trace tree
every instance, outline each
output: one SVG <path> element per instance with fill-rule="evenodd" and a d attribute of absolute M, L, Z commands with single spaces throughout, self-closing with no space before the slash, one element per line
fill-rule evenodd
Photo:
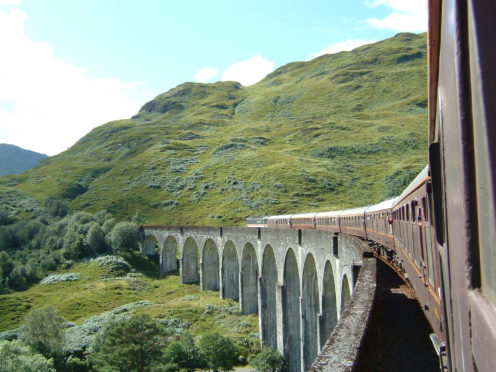
<path fill-rule="evenodd" d="M 66 320 L 61 316 L 60 316 L 57 310 L 50 306 L 44 308 L 32 310 L 26 317 L 19 335 L 21 339 L 47 357 L 58 357 L 61 353 L 64 335 L 63 331 L 65 327 Z"/>
<path fill-rule="evenodd" d="M 287 367 L 286 362 L 284 358 L 278 351 L 273 349 L 270 347 L 264 347 L 255 357 L 250 360 L 250 363 L 260 372 L 280 372 L 285 371 Z"/>
<path fill-rule="evenodd" d="M 6 282 L 8 287 L 11 289 L 16 290 L 20 290 L 25 288 L 26 284 L 26 279 L 23 274 L 22 269 L 19 267 L 14 267 L 14 268 L 11 272 L 7 278 Z"/>
<path fill-rule="evenodd" d="M 105 240 L 105 234 L 98 224 L 94 223 L 90 228 L 86 236 L 86 240 L 87 244 L 94 252 L 99 253 L 104 253 L 107 249 L 107 244 Z"/>
<path fill-rule="evenodd" d="M 121 222 L 115 225 L 110 234 L 110 238 L 112 246 L 115 251 L 128 251 L 136 248 L 138 244 L 138 238 L 139 228 L 136 224 L 127 222 Z"/>
<path fill-rule="evenodd" d="M 137 314 L 130 317 L 120 317 L 111 321 L 101 329 L 92 345 L 90 357 L 93 363 L 98 367 L 104 369 L 113 368 L 120 371 L 150 371 L 159 364 L 163 356 L 163 348 L 167 342 L 168 332 L 166 328 L 147 314 Z"/>
<path fill-rule="evenodd" d="M 3 278 L 4 278 L 8 277 L 14 268 L 14 264 L 12 260 L 7 252 L 3 251 L 4 252 L 0 252 L 0 267 L 2 270 L 2 274 Z"/>
<path fill-rule="evenodd" d="M 221 369 L 224 371 L 232 371 L 236 357 L 237 351 L 232 340 L 219 334 L 204 334 L 199 341 L 199 349 L 204 358 L 208 368 L 217 371 Z"/>
<path fill-rule="evenodd" d="M 20 340 L 6 341 L 0 341 L 0 372 L 10 372 L 14 371 L 19 372 L 30 372 L 34 371 L 41 372 L 55 372 L 53 365 L 53 360 L 47 359 L 42 355 L 33 351 L 30 347 Z"/>
<path fill-rule="evenodd" d="M 171 365 L 177 366 L 177 370 L 184 369 L 189 372 L 194 372 L 196 368 L 201 368 L 203 365 L 199 348 L 197 347 L 191 334 L 185 333 L 180 339 L 169 344 L 165 352 L 165 360 Z"/>
<path fill-rule="evenodd" d="M 11 223 L 11 219 L 8 211 L 7 210 L 2 208 L 1 210 L 0 208 L 0 225 L 7 225 Z"/>
<path fill-rule="evenodd" d="M 59 199 L 52 197 L 48 197 L 45 202 L 45 205 L 49 213 L 54 217 L 62 217 L 66 216 L 70 209 L 67 201 Z"/>

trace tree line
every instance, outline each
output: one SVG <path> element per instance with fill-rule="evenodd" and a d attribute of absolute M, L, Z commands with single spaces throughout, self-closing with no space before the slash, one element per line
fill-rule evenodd
<path fill-rule="evenodd" d="M 60 267 L 69 268 L 73 262 L 90 256 L 112 252 L 120 252 L 135 249 L 138 243 L 139 224 L 142 222 L 138 212 L 131 221 L 117 222 L 110 213 L 102 210 L 93 214 L 85 212 L 72 212 L 66 201 L 52 198 L 48 198 L 45 203 L 45 210 L 37 212 L 37 217 L 30 220 L 13 217 L 4 209 L 0 209 L 0 294 L 15 290 L 21 290 L 38 281 L 45 272 L 55 270 Z"/>
<path fill-rule="evenodd" d="M 87 355 L 83 359 L 73 355 L 68 357 L 63 354 L 62 346 L 66 321 L 51 307 L 31 311 L 27 316 L 17 339 L 0 341 L 0 372 L 14 371 L 25 372 L 37 370 L 44 372 L 67 371 L 79 372 L 88 371 L 135 371 L 139 372 L 152 371 L 171 372 L 203 370 L 214 371 L 232 371 L 237 360 L 238 351 L 234 342 L 229 338 L 216 333 L 208 333 L 196 338 L 187 332 L 177 336 L 174 331 L 145 313 L 119 316 L 107 322 L 96 335 Z M 278 352 L 265 346 L 261 351 L 250 359 L 251 364 L 259 371 L 270 371 L 277 372 L 286 370 L 285 360 Z"/>

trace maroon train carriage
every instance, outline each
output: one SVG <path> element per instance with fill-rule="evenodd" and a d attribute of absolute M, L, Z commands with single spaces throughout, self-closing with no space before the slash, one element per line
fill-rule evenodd
<path fill-rule="evenodd" d="M 391 211 L 392 206 L 399 198 L 392 198 L 371 206 L 366 209 L 365 214 L 366 235 L 367 239 L 377 242 L 390 249 L 394 249 L 393 226 L 393 219 Z"/>
<path fill-rule="evenodd" d="M 281 215 L 279 216 L 269 216 L 267 219 L 267 227 L 270 228 L 291 228 L 291 215 Z"/>
<path fill-rule="evenodd" d="M 291 226 L 292 228 L 301 229 L 315 229 L 315 219 L 316 213 L 308 213 L 304 214 L 300 214 L 292 215 L 291 218 Z"/>
<path fill-rule="evenodd" d="M 340 211 L 332 211 L 330 212 L 325 212 L 317 213 L 315 217 L 316 223 L 316 229 L 325 230 L 338 233 L 340 230 L 339 217 Z"/>
<path fill-rule="evenodd" d="M 426 167 L 410 184 L 397 199 L 392 208 L 393 216 L 394 247 L 397 255 L 399 268 L 406 273 L 406 276 L 410 281 L 417 295 L 418 300 L 421 305 L 434 333 L 431 337 L 437 350 L 446 341 L 445 322 L 441 300 L 441 282 L 440 261 L 434 250 L 434 229 L 430 222 L 432 220 L 428 196 L 429 185 L 428 167 Z"/>
<path fill-rule="evenodd" d="M 340 227 L 341 233 L 353 235 L 361 237 L 366 238 L 365 225 L 364 215 L 367 207 L 362 207 L 358 208 L 350 209 L 340 211 L 339 215 Z"/>
<path fill-rule="evenodd" d="M 429 0 L 429 162 L 432 185 L 434 226 L 436 231 L 434 251 L 440 256 L 442 263 L 442 301 L 446 311 L 447 337 L 447 368 L 452 371 L 496 371 L 496 162 L 496 0 Z"/>

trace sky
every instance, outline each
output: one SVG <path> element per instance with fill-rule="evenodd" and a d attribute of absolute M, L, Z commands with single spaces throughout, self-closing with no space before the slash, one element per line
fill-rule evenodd
<path fill-rule="evenodd" d="M 211 82 L 233 80 L 247 86 L 252 85 L 277 68 L 291 62 L 309 60 L 323 54 L 348 50 L 393 36 L 399 32 L 425 32 L 427 28 L 427 0 L 139 0 L 0 0 L 0 143 L 8 143 L 52 156 L 67 149 L 93 128 L 112 120 L 128 118 L 136 114 L 141 106 L 158 95 L 184 82 Z"/>

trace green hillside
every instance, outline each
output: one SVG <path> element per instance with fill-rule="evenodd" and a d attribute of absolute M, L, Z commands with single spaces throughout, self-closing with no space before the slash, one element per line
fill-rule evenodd
<path fill-rule="evenodd" d="M 409 178 L 427 163 L 427 89 L 426 34 L 399 34 L 392 38 L 347 52 L 322 56 L 311 61 L 290 63 L 278 69 L 253 86 L 244 87 L 234 82 L 220 82 L 212 84 L 185 83 L 147 102 L 133 118 L 111 122 L 94 129 L 69 149 L 20 176 L 0 178 L 0 197 L 11 210 L 20 198 L 43 202 L 49 195 L 70 200 L 72 209 L 94 212 L 105 209 L 121 220 L 140 210 L 147 223 L 219 225 L 242 224 L 247 215 L 302 212 L 334 209 L 374 203 L 400 191 Z M 28 216 L 31 207 L 24 207 L 22 213 Z"/>
<path fill-rule="evenodd" d="M 47 155 L 28 150 L 9 144 L 0 143 L 0 176 L 12 174 L 19 174 L 37 165 L 41 160 L 45 159 Z"/>

